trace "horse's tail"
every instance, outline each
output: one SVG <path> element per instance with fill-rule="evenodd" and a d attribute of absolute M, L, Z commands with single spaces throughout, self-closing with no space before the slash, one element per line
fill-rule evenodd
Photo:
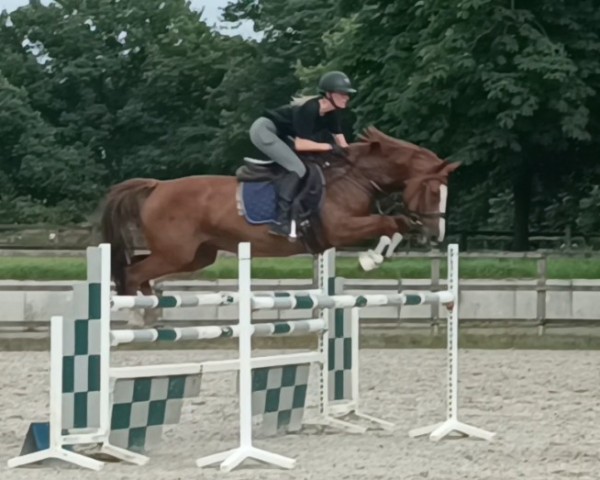
<path fill-rule="evenodd" d="M 156 187 L 160 181 L 152 179 L 130 179 L 112 187 L 107 196 L 101 214 L 100 224 L 102 241 L 111 244 L 111 270 L 117 293 L 121 295 L 125 293 L 125 268 L 133 254 L 134 247 L 130 227 L 141 227 L 140 214 L 143 203 Z"/>

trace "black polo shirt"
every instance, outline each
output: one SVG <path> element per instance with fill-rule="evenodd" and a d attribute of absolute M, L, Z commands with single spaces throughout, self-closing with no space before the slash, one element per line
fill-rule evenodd
<path fill-rule="evenodd" d="M 308 100 L 301 105 L 292 105 L 288 104 L 274 109 L 266 110 L 264 116 L 272 120 L 276 126 L 278 131 L 278 136 L 285 140 L 289 136 L 294 138 L 297 137 L 310 140 L 317 142 L 332 143 L 334 140 L 333 135 L 342 133 L 340 115 L 338 110 L 334 110 L 322 115 L 319 114 L 319 98 L 317 97 Z"/>

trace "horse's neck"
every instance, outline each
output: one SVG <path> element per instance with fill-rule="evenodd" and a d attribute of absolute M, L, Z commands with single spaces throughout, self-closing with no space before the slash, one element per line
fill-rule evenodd
<path fill-rule="evenodd" d="M 327 200 L 342 208 L 349 213 L 364 214 L 371 210 L 375 199 L 375 190 L 374 186 L 367 177 L 361 174 L 356 168 L 349 165 L 345 168 L 339 167 L 327 171 L 326 178 Z"/>

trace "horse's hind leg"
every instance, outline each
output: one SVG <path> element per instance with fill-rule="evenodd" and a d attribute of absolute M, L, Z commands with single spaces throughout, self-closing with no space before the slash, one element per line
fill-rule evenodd
<path fill-rule="evenodd" d="M 218 248 L 213 246 L 209 244 L 201 244 L 196 251 L 194 259 L 187 267 L 186 271 L 193 272 L 201 269 L 211 265 L 215 262 L 218 252 Z"/>
<path fill-rule="evenodd" d="M 139 286 L 139 290 L 141 291 L 143 295 L 152 295 L 154 294 L 151 286 L 149 280 L 146 280 L 141 282 Z M 149 257 L 149 254 L 141 254 L 137 255 L 134 255 L 131 260 L 131 264 L 137 263 L 142 261 Z"/>
<path fill-rule="evenodd" d="M 141 326 L 153 323 L 157 312 L 153 309 L 146 309 L 142 311 L 141 309 L 132 309 L 129 316 L 128 325 L 131 326 Z M 149 280 L 144 280 L 139 285 L 139 289 L 143 295 L 147 296 L 154 295 L 154 293 Z M 134 264 L 142 261 L 149 257 L 149 254 L 139 254 L 133 256 L 130 261 L 130 266 Z M 129 294 L 137 294 L 138 286 L 132 288 L 135 288 L 135 292 L 126 292 Z M 127 272 L 125 277 L 128 278 Z"/>
<path fill-rule="evenodd" d="M 152 291 L 149 284 L 150 280 L 176 273 L 191 272 L 205 267 L 215 262 L 218 250 L 217 248 L 207 244 L 200 244 L 195 251 L 185 256 L 181 250 L 174 256 L 172 251 L 167 255 L 163 255 L 155 250 L 140 261 L 133 264 L 128 267 L 127 276 L 127 290 L 137 288 L 137 285 L 147 286 L 151 294 Z M 146 325 L 153 323 L 157 320 L 155 311 L 151 311 L 144 319 L 143 324 Z"/>

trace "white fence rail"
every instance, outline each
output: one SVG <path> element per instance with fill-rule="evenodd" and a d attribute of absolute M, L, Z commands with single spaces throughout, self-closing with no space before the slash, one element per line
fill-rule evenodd
<path fill-rule="evenodd" d="M 597 304 L 600 287 L 600 280 L 547 280 L 542 283 L 535 279 L 529 280 L 461 280 L 460 285 L 460 322 L 533 322 L 541 326 L 554 322 L 574 323 L 600 321 Z M 11 327 L 23 329 L 38 325 L 48 326 L 50 316 L 64 313 L 72 296 L 72 281 L 14 281 L 0 281 L 0 328 Z M 434 325 L 445 316 L 438 306 L 418 306 L 404 309 L 399 306 L 383 306 L 366 310 L 361 317 L 363 322 L 371 324 L 382 323 L 403 324 L 414 322 Z M 445 281 L 436 279 L 399 280 L 346 280 L 346 289 L 350 294 L 367 293 L 390 293 L 414 289 L 423 290 L 443 290 Z M 174 324 L 199 324 L 217 321 L 235 321 L 237 312 L 236 306 L 226 307 L 199 306 L 183 309 L 166 309 L 161 312 L 161 319 Z M 161 294 L 178 294 L 232 290 L 236 289 L 236 280 L 213 281 L 168 281 L 157 285 Z M 309 280 L 256 280 L 253 285 L 256 290 L 293 289 L 310 289 L 314 284 Z M 292 311 L 258 311 L 255 316 L 257 320 L 272 321 L 293 319 L 306 316 L 306 312 Z M 125 320 L 128 314 L 124 312 L 114 312 L 114 321 Z"/>

